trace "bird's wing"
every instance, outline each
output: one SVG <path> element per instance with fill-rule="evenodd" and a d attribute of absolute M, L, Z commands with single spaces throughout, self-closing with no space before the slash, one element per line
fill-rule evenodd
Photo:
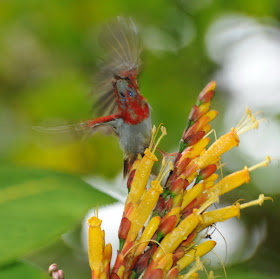
<path fill-rule="evenodd" d="M 100 63 L 99 70 L 95 76 L 95 85 L 93 89 L 93 93 L 96 97 L 94 108 L 98 115 L 106 115 L 116 113 L 118 108 L 117 103 L 117 97 L 112 86 L 112 82 L 115 76 L 120 76 L 125 72 L 132 70 L 136 70 L 138 73 L 141 63 L 140 56 L 142 48 L 139 39 L 138 31 L 135 24 L 131 18 L 118 17 L 113 21 L 107 23 L 101 33 L 100 38 L 100 44 L 104 50 L 104 58 Z"/>

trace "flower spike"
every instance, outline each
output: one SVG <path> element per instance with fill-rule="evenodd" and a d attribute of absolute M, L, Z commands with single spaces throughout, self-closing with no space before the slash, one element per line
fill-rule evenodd
<path fill-rule="evenodd" d="M 197 271 L 205 268 L 199 258 L 212 250 L 216 244 L 212 239 L 197 245 L 197 236 L 202 230 L 207 229 L 215 223 L 224 221 L 234 217 L 240 218 L 241 210 L 251 206 L 262 205 L 264 201 L 272 199 L 261 194 L 257 200 L 244 203 L 237 202 L 233 205 L 212 210 L 208 208 L 214 203 L 218 203 L 222 195 L 250 181 L 251 172 L 261 167 L 267 167 L 270 161 L 269 155 L 263 161 L 249 168 L 247 166 L 218 180 L 219 176 L 216 172 L 221 167 L 219 162 L 222 155 L 240 143 L 239 136 L 250 129 L 257 128 L 259 121 L 255 118 L 258 113 L 254 113 L 247 107 L 246 112 L 236 127 L 216 140 L 207 148 L 209 140 L 207 133 L 212 129 L 210 123 L 217 115 L 217 111 L 211 109 L 210 102 L 213 96 L 216 83 L 211 81 L 202 91 L 188 118 L 188 122 L 180 143 L 179 151 L 176 155 L 174 162 L 163 157 L 157 178 L 148 185 L 148 181 L 153 165 L 158 160 L 154 153 L 163 137 L 167 134 L 165 127 L 161 125 L 157 128 L 153 126 L 151 143 L 144 153 L 144 157 L 138 156 L 133 166 L 127 183 L 129 190 L 119 230 L 120 246 L 115 264 L 111 271 L 110 266 L 112 248 L 110 244 L 105 245 L 105 235 L 101 228 L 101 220 L 96 217 L 89 218 L 89 260 L 92 271 L 92 279 L 150 279 L 154 278 L 163 279 L 187 279 L 199 278 Z M 178 273 L 195 261 L 195 263 L 189 270 L 187 274 L 182 275 Z M 160 185 L 167 175 L 165 186 Z M 209 272 L 208 278 L 213 277 L 213 273 Z M 162 134 L 156 139 L 160 129 Z"/>

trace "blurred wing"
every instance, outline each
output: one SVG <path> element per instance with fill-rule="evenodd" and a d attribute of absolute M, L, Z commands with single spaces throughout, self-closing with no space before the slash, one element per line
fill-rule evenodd
<path fill-rule="evenodd" d="M 97 95 L 97 100 L 94 107 L 100 115 L 106 115 L 115 113 L 117 109 L 117 100 L 113 89 L 112 82 L 115 75 L 120 76 L 125 72 L 134 69 L 138 72 L 141 64 L 140 55 L 142 49 L 139 40 L 138 32 L 136 26 L 131 18 L 118 17 L 117 19 L 105 25 L 100 36 L 100 43 L 104 50 L 105 54 L 105 58 L 101 63 L 99 72 L 95 77 L 96 86 L 93 93 Z"/>
<path fill-rule="evenodd" d="M 83 139 L 89 136 L 94 132 L 95 132 L 99 125 L 101 124 L 97 124 L 94 126 L 90 126 L 87 122 L 83 122 L 77 124 L 54 127 L 34 126 L 31 128 L 34 130 L 42 133 L 51 134 L 58 136 L 66 136 L 69 140 L 70 138 L 79 139 Z"/>

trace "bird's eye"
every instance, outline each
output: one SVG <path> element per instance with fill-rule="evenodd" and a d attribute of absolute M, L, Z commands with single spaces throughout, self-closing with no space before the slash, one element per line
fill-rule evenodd
<path fill-rule="evenodd" d="M 132 96 L 133 95 L 131 91 L 129 91 L 129 95 Z"/>

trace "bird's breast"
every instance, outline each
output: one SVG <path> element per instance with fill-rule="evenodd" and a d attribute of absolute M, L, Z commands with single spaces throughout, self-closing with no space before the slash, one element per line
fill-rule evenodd
<path fill-rule="evenodd" d="M 118 134 L 120 138 L 120 144 L 124 152 L 124 156 L 126 157 L 132 154 L 136 155 L 139 153 L 143 154 L 144 150 L 148 147 L 150 142 L 151 136 L 152 127 L 151 122 L 151 118 L 149 117 L 144 120 L 138 124 L 134 125 L 133 125 L 126 123 L 122 120 L 116 125 L 115 129 Z"/>

